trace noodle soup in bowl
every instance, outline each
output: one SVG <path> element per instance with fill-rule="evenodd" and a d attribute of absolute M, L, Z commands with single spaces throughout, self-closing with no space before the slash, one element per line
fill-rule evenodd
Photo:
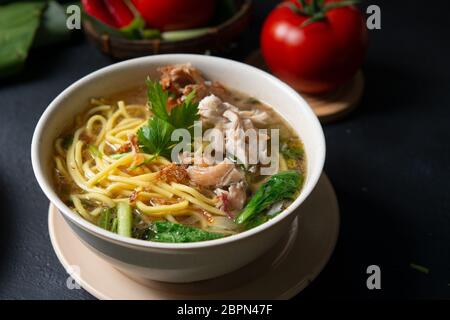
<path fill-rule="evenodd" d="M 318 120 L 306 102 L 291 88 L 271 75 L 245 64 L 221 58 L 197 55 L 176 54 L 146 57 L 121 62 L 99 70 L 76 82 L 60 94 L 47 108 L 38 123 L 32 140 L 32 164 L 37 179 L 42 189 L 80 239 L 92 250 L 122 271 L 134 277 L 177 283 L 210 279 L 233 271 L 251 262 L 272 247 L 287 232 L 294 218 L 301 213 L 301 204 L 313 190 L 322 172 L 325 155 L 324 135 Z M 190 125 L 194 118 L 201 124 L 224 132 L 224 158 L 218 163 L 209 163 L 201 157 L 199 163 L 195 153 L 175 152 L 172 144 L 159 145 L 165 133 L 185 126 L 185 132 L 193 131 Z M 261 176 L 265 165 L 244 160 L 228 148 L 231 137 L 238 124 L 245 128 L 270 129 L 281 126 L 279 136 L 260 134 L 258 141 L 279 139 L 279 150 L 270 145 L 270 155 L 277 154 L 277 170 L 266 177 Z M 166 108 L 158 110 L 158 103 L 161 99 Z"/>

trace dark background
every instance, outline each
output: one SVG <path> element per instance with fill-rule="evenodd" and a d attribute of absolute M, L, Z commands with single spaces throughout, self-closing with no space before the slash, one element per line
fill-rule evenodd
<path fill-rule="evenodd" d="M 342 223 L 337 247 L 324 272 L 296 298 L 450 298 L 450 149 L 449 145 L 450 95 L 450 31 L 447 1 L 433 1 L 425 6 L 422 1 L 374 1 L 362 1 L 363 10 L 370 4 L 380 5 L 382 13 L 382 30 L 370 31 L 370 49 L 363 69 L 366 77 L 366 89 L 360 107 L 345 120 L 324 126 L 327 142 L 327 157 L 325 170 L 333 183 L 340 203 Z M 84 290 L 68 290 L 65 284 L 67 276 L 52 249 L 48 234 L 47 218 L 48 202 L 34 178 L 31 166 L 30 147 L 33 130 L 44 109 L 62 90 L 83 76 L 113 62 L 82 38 L 65 45 L 32 51 L 24 74 L 0 84 L 0 299 L 93 299 Z M 253 21 L 231 58 L 242 60 L 257 47 L 260 27 L 264 18 L 277 1 L 256 0 Z M 382 290 L 369 291 L 366 287 L 366 267 L 372 264 L 380 265 Z M 411 268 L 410 262 L 426 266 L 430 270 L 427 275 Z"/>

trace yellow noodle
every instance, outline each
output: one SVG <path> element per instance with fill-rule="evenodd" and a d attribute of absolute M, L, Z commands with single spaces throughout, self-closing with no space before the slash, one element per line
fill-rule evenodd
<path fill-rule="evenodd" d="M 75 162 L 79 170 L 82 171 L 83 160 L 82 151 L 84 143 L 82 141 L 78 140 L 77 142 L 76 140 L 74 152 L 75 152 Z"/>
<path fill-rule="evenodd" d="M 279 157 L 279 171 L 284 171 L 288 170 L 288 167 L 285 159 L 283 155 L 280 152 Z"/>
<path fill-rule="evenodd" d="M 117 203 L 120 202 L 129 202 L 129 198 L 116 198 L 112 199 L 112 200 Z"/>
<path fill-rule="evenodd" d="M 70 197 L 72 202 L 73 202 L 75 209 L 82 217 L 90 221 L 92 221 L 92 218 L 85 208 L 83 206 L 80 199 L 74 195 L 71 195 Z"/>
<path fill-rule="evenodd" d="M 171 186 L 176 189 L 190 194 L 196 198 L 203 201 L 204 202 L 211 205 L 215 205 L 217 202 L 217 200 L 208 198 L 196 190 L 191 187 L 182 184 L 176 183 L 172 183 Z"/>
<path fill-rule="evenodd" d="M 54 158 L 57 170 L 63 175 L 74 182 L 83 192 L 77 191 L 70 195 L 75 211 L 88 220 L 93 221 L 94 217 L 100 214 L 102 207 L 98 207 L 89 212 L 83 204 L 84 200 L 99 202 L 102 206 L 115 207 L 117 202 L 124 201 L 129 202 L 132 195 L 137 192 L 137 200 L 135 206 L 146 215 L 160 218 L 173 222 L 178 222 L 176 217 L 189 216 L 193 223 L 199 223 L 200 228 L 208 228 L 209 220 L 197 209 L 199 208 L 214 215 L 222 215 L 226 214 L 213 206 L 217 203 L 217 198 L 209 198 L 190 186 L 177 183 L 168 184 L 164 182 L 158 182 L 159 170 L 171 163 L 170 159 L 143 153 L 128 152 L 118 159 L 111 157 L 108 153 L 117 151 L 120 147 L 129 141 L 131 135 L 135 134 L 142 125 L 146 124 L 149 113 L 145 105 L 125 105 L 124 101 L 119 101 L 116 107 L 99 103 L 99 105 L 90 109 L 80 121 L 74 134 L 72 143 L 66 151 L 62 146 L 63 139 L 56 139 L 55 144 L 56 155 Z M 88 156 L 86 152 L 87 144 L 79 137 L 86 136 L 91 138 L 101 154 Z M 161 198 L 174 200 L 179 202 L 167 205 L 146 205 L 147 201 Z M 134 165 L 141 161 L 146 161 L 146 165 L 130 172 L 120 170 L 121 165 L 125 167 Z M 129 111 L 135 109 L 143 111 L 138 113 Z"/>
<path fill-rule="evenodd" d="M 149 182 L 155 181 L 158 177 L 159 176 L 159 172 L 150 172 L 152 173 L 148 173 L 132 177 L 131 179 L 136 180 L 144 181 Z"/>
<path fill-rule="evenodd" d="M 107 175 L 118 167 L 125 164 L 129 163 L 132 159 L 134 155 L 132 154 L 128 154 L 114 162 L 97 174 L 88 181 L 88 185 L 91 186 L 107 176 Z"/>
<path fill-rule="evenodd" d="M 150 187 L 151 185 L 151 183 L 131 178 L 118 176 L 114 175 L 110 175 L 109 177 L 108 175 L 108 180 L 110 181 L 126 183 L 126 184 L 138 186 L 143 187 Z"/>
<path fill-rule="evenodd" d="M 160 193 L 154 192 L 150 192 L 142 191 L 138 193 L 138 198 L 151 199 L 160 197 L 165 198 L 169 198 L 164 195 Z"/>
<path fill-rule="evenodd" d="M 79 187 L 84 190 L 88 192 L 102 192 L 102 189 L 94 187 L 94 188 L 89 187 L 86 182 L 83 176 L 80 172 L 77 166 L 75 159 L 74 160 L 75 154 L 75 147 L 73 142 L 71 146 L 70 146 L 66 156 L 66 163 L 68 170 L 69 173 L 72 179 L 77 185 Z M 79 131 L 77 131 L 74 136 L 74 142 L 78 139 Z"/>
<path fill-rule="evenodd" d="M 92 136 L 96 135 L 95 145 L 98 145 L 101 141 L 105 135 L 105 128 L 107 120 L 102 116 L 100 115 L 93 115 L 87 122 L 86 127 L 86 131 L 88 135 Z M 96 134 L 94 132 L 94 126 L 97 122 L 101 122 L 101 127 L 100 131 Z"/>
<path fill-rule="evenodd" d="M 125 107 L 125 105 L 124 101 L 119 101 L 118 103 L 118 107 L 123 116 L 127 118 L 130 118 L 130 116 L 127 111 Z"/>
<path fill-rule="evenodd" d="M 102 202 L 104 204 L 105 204 L 110 207 L 114 207 L 115 205 L 111 198 L 102 194 L 96 193 L 84 193 L 86 194 L 81 194 L 75 195 L 80 199 L 88 200 L 90 201 L 94 200 Z"/>
<path fill-rule="evenodd" d="M 100 112 L 107 111 L 111 109 L 111 106 L 109 105 L 99 105 L 99 106 L 92 108 L 87 112 L 86 116 L 90 116 L 98 112 Z"/>
<path fill-rule="evenodd" d="M 82 168 L 84 172 L 84 176 L 88 179 L 94 176 L 95 174 L 92 170 L 91 163 L 92 165 L 92 160 L 90 160 L 83 163 Z"/>
<path fill-rule="evenodd" d="M 172 198 L 174 194 L 172 192 L 165 190 L 164 189 L 152 184 L 148 187 L 147 188 L 147 189 L 152 190 L 163 195 L 167 198 Z"/>
<path fill-rule="evenodd" d="M 178 222 L 172 215 L 168 214 L 168 215 L 163 216 L 169 221 L 173 223 L 178 223 Z"/>
<path fill-rule="evenodd" d="M 104 208 L 99 207 L 93 210 L 89 213 L 90 215 L 96 217 L 94 216 L 98 216 L 103 209 Z"/>
<path fill-rule="evenodd" d="M 166 183 L 161 182 L 157 185 L 164 189 L 171 192 L 176 195 L 187 200 L 205 210 L 209 212 L 217 215 L 224 216 L 227 214 L 222 211 L 192 196 L 174 188 Z"/>
<path fill-rule="evenodd" d="M 58 156 L 57 156 L 53 159 L 55 159 L 55 162 L 57 170 L 65 177 L 68 178 L 70 178 L 70 176 L 65 167 L 63 163 L 62 162 L 61 158 Z"/>
<path fill-rule="evenodd" d="M 167 205 L 149 206 L 140 201 L 137 201 L 136 204 L 137 208 L 147 215 L 158 216 L 162 216 L 167 215 L 170 211 L 170 214 L 175 215 L 180 214 L 176 212 L 185 209 L 189 206 L 189 202 L 185 200 L 175 204 Z"/>
<path fill-rule="evenodd" d="M 116 127 L 108 132 L 109 134 L 114 135 L 120 132 L 130 129 L 137 129 L 132 133 L 136 133 L 138 127 L 139 128 L 143 123 L 147 123 L 141 119 L 136 119 L 132 118 L 134 119 L 127 119 L 121 122 L 121 125 L 116 126 Z"/>
<path fill-rule="evenodd" d="M 63 147 L 62 146 L 63 139 L 62 138 L 58 138 L 55 142 L 55 148 L 58 154 L 63 157 L 65 156 L 65 152 Z"/>
<path fill-rule="evenodd" d="M 120 192 L 125 191 L 124 189 L 130 190 L 134 190 L 135 186 L 130 184 L 118 182 L 116 183 L 112 183 L 108 185 L 105 189 L 109 196 L 110 195 L 115 192 Z"/>

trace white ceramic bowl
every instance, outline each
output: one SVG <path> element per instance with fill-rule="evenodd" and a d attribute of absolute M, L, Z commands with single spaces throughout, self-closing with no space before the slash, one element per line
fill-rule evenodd
<path fill-rule="evenodd" d="M 325 154 L 325 143 L 322 128 L 317 118 L 306 102 L 291 88 L 276 78 L 265 72 L 245 64 L 221 58 L 201 55 L 173 54 L 144 57 L 118 63 L 99 70 L 77 81 L 61 93 L 48 107 L 40 119 L 35 130 L 32 143 L 32 163 L 34 172 L 40 186 L 51 202 L 57 207 L 73 230 L 84 243 L 119 269 L 135 277 L 171 282 L 189 282 L 216 277 L 235 270 L 247 264 L 265 252 L 285 234 L 296 215 L 296 210 L 308 196 L 315 186 L 323 169 Z M 68 208 L 60 199 L 55 191 L 53 179 L 53 143 L 60 133 L 73 123 L 74 117 L 86 108 L 91 97 L 106 96 L 143 83 L 147 76 L 157 77 L 156 70 L 158 66 L 190 62 L 208 78 L 217 81 L 255 97 L 274 107 L 290 124 L 302 139 L 307 157 L 307 174 L 302 193 L 286 210 L 270 221 L 246 232 L 212 241 L 176 244 L 151 242 L 123 237 L 104 230 L 88 222 Z"/>

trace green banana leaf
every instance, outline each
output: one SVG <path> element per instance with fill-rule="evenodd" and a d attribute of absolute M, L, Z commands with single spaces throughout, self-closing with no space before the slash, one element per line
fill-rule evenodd
<path fill-rule="evenodd" d="M 40 23 L 41 16 L 47 3 L 37 2 L 16 2 L 0 6 L 0 78 L 4 78 L 21 70 L 28 55 L 29 48 L 30 48 Z"/>

